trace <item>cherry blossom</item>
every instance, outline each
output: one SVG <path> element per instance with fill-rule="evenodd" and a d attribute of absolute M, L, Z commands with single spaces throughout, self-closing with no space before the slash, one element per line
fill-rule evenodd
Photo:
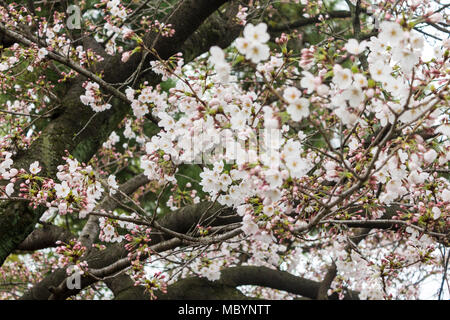
<path fill-rule="evenodd" d="M 326 289 L 320 298 L 401 299 L 414 299 L 420 296 L 420 287 L 411 284 L 430 275 L 445 276 L 445 254 L 439 249 L 448 245 L 450 201 L 449 167 L 450 155 L 450 129 L 448 111 L 449 61 L 449 40 L 429 42 L 428 28 L 442 29 L 448 15 L 438 2 L 374 3 L 370 10 L 359 1 L 350 1 L 346 19 L 337 18 L 323 2 L 285 1 L 276 4 L 251 1 L 247 4 L 225 3 L 213 22 L 203 10 L 193 13 L 186 6 L 194 1 L 180 1 L 174 8 L 167 3 L 161 9 L 113 0 L 79 4 L 83 11 L 82 39 L 67 29 L 65 12 L 47 13 L 43 5 L 33 13 L 21 4 L 0 5 L 0 31 L 5 47 L 0 61 L 2 101 L 0 151 L 1 198 L 7 208 L 20 208 L 1 219 L 23 218 L 24 229 L 37 231 L 60 230 L 62 239 L 28 257 L 27 240 L 19 242 L 0 233 L 0 239 L 15 257 L 0 256 L 0 298 L 10 298 L 30 294 L 40 280 L 52 282 L 47 274 L 60 268 L 68 275 L 83 276 L 83 289 L 76 297 L 102 297 L 103 292 L 118 294 L 101 283 L 120 275 L 154 299 L 174 289 L 172 285 L 185 278 L 201 279 L 202 283 L 222 283 L 224 273 L 244 269 L 271 275 L 283 272 Z M 246 286 L 235 289 L 252 297 L 294 299 L 300 295 L 273 287 Z M 280 19 L 279 8 L 297 8 L 301 23 Z M 14 285 L 10 293 L 2 289 L 2 281 L 24 281 L 28 286 Z M 202 28 L 206 22 L 224 24 L 212 34 Z M 102 290 L 84 288 L 87 283 L 102 286 Z M 58 299 L 57 289 L 44 294 Z M 30 211 L 35 218 L 25 227 Z M 350 20 L 351 28 L 340 28 Z M 335 274 L 328 284 L 323 279 Z M 30 234 L 20 233 L 21 240 Z"/>

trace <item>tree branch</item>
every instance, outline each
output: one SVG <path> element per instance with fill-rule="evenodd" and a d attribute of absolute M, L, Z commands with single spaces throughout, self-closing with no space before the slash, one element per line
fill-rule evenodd
<path fill-rule="evenodd" d="M 76 238 L 73 234 L 64 228 L 54 225 L 50 225 L 46 224 L 41 228 L 36 229 L 16 248 L 19 250 L 33 251 L 51 247 L 57 247 L 56 242 L 58 241 L 67 242 L 71 239 Z"/>
<path fill-rule="evenodd" d="M 337 268 L 335 263 L 333 262 L 331 266 L 329 267 L 327 272 L 318 290 L 317 299 L 318 300 L 328 300 L 328 294 L 327 292 L 337 274 Z"/>

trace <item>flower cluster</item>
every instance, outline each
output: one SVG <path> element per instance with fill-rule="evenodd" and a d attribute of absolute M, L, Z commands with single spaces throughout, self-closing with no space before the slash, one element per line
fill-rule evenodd
<path fill-rule="evenodd" d="M 241 54 L 245 55 L 246 59 L 250 60 L 254 63 L 258 63 L 261 61 L 267 60 L 269 58 L 270 52 L 268 45 L 264 44 L 271 38 L 267 32 L 267 26 L 265 23 L 261 23 L 255 26 L 249 22 L 244 29 L 243 33 L 244 37 L 240 37 L 236 39 L 236 47 Z"/>
<path fill-rule="evenodd" d="M 210 60 L 213 65 L 215 70 L 216 70 L 218 78 L 219 78 L 220 82 L 227 83 L 229 80 L 230 75 L 231 67 L 226 61 L 225 59 L 225 55 L 221 48 L 217 46 L 214 46 L 210 48 L 210 53 L 211 55 Z"/>
<path fill-rule="evenodd" d="M 102 95 L 100 90 L 99 89 L 99 85 L 95 82 L 85 82 L 82 86 L 86 89 L 85 94 L 80 96 L 80 99 L 83 104 L 91 107 L 93 111 L 97 112 L 101 112 L 109 109 L 113 106 L 112 105 L 103 101 Z"/>
<path fill-rule="evenodd" d="M 77 241 L 76 239 L 72 239 L 68 243 L 64 243 L 60 241 L 56 243 L 58 246 L 56 249 L 56 253 L 60 255 L 58 262 L 58 268 L 64 268 L 70 264 L 75 265 L 87 267 L 86 261 L 80 262 L 79 260 L 83 255 L 86 250 L 86 247 L 82 246 L 81 242 Z M 82 271 L 79 268 L 78 271 Z"/>
<path fill-rule="evenodd" d="M 16 24 L 34 23 L 41 43 L 28 49 L 16 44 L 0 60 L 3 93 L 18 95 L 7 101 L 0 121 L 9 133 L 0 139 L 0 175 L 3 180 L 3 200 L 24 200 L 34 208 L 46 208 L 40 222 L 60 224 L 57 216 L 77 212 L 78 218 L 98 222 L 99 241 L 124 246 L 127 251 L 132 278 L 155 298 L 155 291 L 166 291 L 166 279 L 170 283 L 180 278 L 195 275 L 214 281 L 220 279 L 222 269 L 238 265 L 260 266 L 287 271 L 321 282 L 331 263 L 338 271 L 328 293 L 344 298 L 348 288 L 359 291 L 361 299 L 385 299 L 416 296 L 418 291 L 403 283 L 422 268 L 430 273 L 440 270 L 436 242 L 447 244 L 450 206 L 450 184 L 447 177 L 450 158 L 450 127 L 448 113 L 449 40 L 435 46 L 433 59 L 424 58 L 424 37 L 413 27 L 423 22 L 438 23 L 443 21 L 443 13 L 426 13 L 427 5 L 413 1 L 418 14 L 397 18 L 383 11 L 376 36 L 366 37 L 366 20 L 357 39 L 340 36 L 325 38 L 317 45 L 309 45 L 310 39 L 296 29 L 280 34 L 269 49 L 267 23 L 246 23 L 255 8 L 239 7 L 234 23 L 245 25 L 242 35 L 227 50 L 213 45 L 208 52 L 185 66 L 181 53 L 162 61 L 155 50 L 147 48 L 140 30 L 132 31 L 126 20 L 135 4 L 125 7 L 117 0 L 104 0 L 96 6 L 104 21 L 95 24 L 87 17 L 86 26 L 104 46 L 108 54 L 118 53 L 125 65 L 138 50 L 153 57 L 148 70 L 161 76 L 162 84 L 150 86 L 148 82 L 130 81 L 116 88 L 123 90 L 130 107 L 130 114 L 111 132 L 99 151 L 87 165 L 71 157 L 64 157 L 53 180 L 47 177 L 54 169 L 34 155 L 29 159 L 13 162 L 40 134 L 43 112 L 54 99 L 43 70 L 55 55 L 66 57 L 84 69 L 103 59 L 81 45 L 73 48 L 62 33 L 62 18 L 56 13 L 52 22 L 32 19 L 20 11 L 0 9 L 2 23 L 13 14 L 19 17 Z M 193 245 L 157 253 L 151 241 L 179 231 L 165 229 L 153 224 L 166 214 L 183 218 L 183 208 L 204 203 L 220 204 L 234 222 L 220 227 L 222 211 L 210 212 L 215 221 L 203 217 L 185 235 Z M 58 243 L 59 267 L 73 266 L 70 272 L 87 272 L 87 263 L 80 259 L 87 250 L 77 239 L 66 244 Z M 80 97 L 80 102 L 98 113 L 110 109 L 114 94 L 107 96 L 100 84 L 91 79 L 83 84 L 85 91 Z M 141 26 L 166 37 L 174 35 L 172 27 L 142 15 Z M 14 82 L 23 73 L 36 73 L 39 90 Z M 320 9 L 322 5 L 302 0 L 304 18 Z M 374 225 L 378 227 L 361 237 L 354 229 Z M 317 15 L 315 28 L 321 29 L 328 15 Z M 60 73 L 62 81 L 77 74 L 74 70 Z M 165 271 L 148 274 L 150 264 Z M 218 237 L 231 234 L 229 238 L 217 243 Z M 255 295 L 263 291 L 246 288 Z M 111 202 L 121 209 L 110 209 Z M 300 41 L 302 50 L 295 52 Z"/>

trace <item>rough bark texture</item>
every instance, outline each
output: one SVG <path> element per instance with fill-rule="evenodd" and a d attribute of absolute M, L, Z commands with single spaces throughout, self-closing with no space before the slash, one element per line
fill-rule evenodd
<path fill-rule="evenodd" d="M 202 278 L 186 278 L 178 281 L 167 288 L 167 294 L 158 294 L 158 298 L 162 300 L 248 300 L 249 298 L 244 295 L 238 290 L 235 287 L 229 286 L 220 282 L 212 282 Z"/>
<path fill-rule="evenodd" d="M 328 294 L 327 292 L 337 274 L 337 268 L 335 263 L 333 262 L 331 266 L 329 267 L 327 272 L 318 290 L 317 300 L 328 300 Z"/>
<path fill-rule="evenodd" d="M 56 242 L 59 241 L 66 242 L 76 237 L 73 234 L 64 228 L 58 226 L 52 225 L 45 225 L 41 228 L 35 229 L 16 249 L 21 250 L 33 251 L 57 246 Z"/>
<path fill-rule="evenodd" d="M 183 47 L 183 57 L 185 61 L 191 61 L 198 55 L 198 51 L 205 52 L 209 50 L 212 45 L 216 45 L 222 48 L 226 48 L 231 44 L 233 40 L 237 38 L 243 29 L 242 25 L 236 23 L 236 15 L 238 11 L 239 3 L 236 1 L 229 4 L 226 11 L 223 13 L 216 12 L 209 17 L 199 29 L 192 34 L 192 36 L 187 39 Z"/>
<path fill-rule="evenodd" d="M 6 202 L 6 201 L 0 204 L 0 267 L 6 258 L 19 244 L 23 242 L 28 235 L 33 231 L 41 213 L 31 210 L 27 203 L 23 202 Z"/>
<path fill-rule="evenodd" d="M 150 294 L 146 293 L 144 288 L 140 286 L 135 286 L 132 280 L 127 274 L 122 274 L 106 280 L 105 283 L 112 292 L 113 292 L 115 300 L 150 300 Z"/>

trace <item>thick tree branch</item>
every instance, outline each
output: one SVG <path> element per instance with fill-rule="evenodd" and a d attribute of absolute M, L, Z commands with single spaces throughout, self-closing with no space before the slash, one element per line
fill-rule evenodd
<path fill-rule="evenodd" d="M 212 45 L 216 45 L 222 48 L 228 47 L 239 35 L 243 28 L 244 27 L 236 22 L 236 15 L 238 11 L 239 4 L 236 0 L 228 4 L 228 6 L 225 12 L 223 13 L 216 12 L 209 17 L 201 27 L 188 38 L 184 44 L 182 52 L 183 52 L 183 57 L 185 62 L 191 61 L 197 56 L 199 51 L 204 52 L 208 51 Z"/>
<path fill-rule="evenodd" d="M 249 300 L 250 298 L 246 296 L 233 286 L 228 285 L 218 281 L 211 282 L 204 278 L 187 278 L 185 279 L 181 279 L 167 288 L 167 293 L 156 293 L 158 299 L 163 300 Z"/>
<path fill-rule="evenodd" d="M 221 278 L 216 281 L 208 281 L 207 279 L 194 277 L 180 280 L 168 287 L 167 294 L 157 293 L 158 299 L 200 299 L 204 300 L 215 299 L 227 300 L 228 299 L 250 299 L 235 288 L 244 285 L 252 285 L 265 287 L 284 291 L 312 299 L 317 299 L 323 283 L 299 277 L 283 271 L 275 270 L 260 266 L 240 266 L 227 268 L 221 271 Z M 146 299 L 149 297 L 144 294 L 142 288 L 136 289 L 132 284 L 130 279 L 126 280 L 126 277 L 120 276 L 124 283 L 110 283 L 112 291 L 117 293 L 116 299 Z M 358 299 L 358 292 L 352 291 L 348 291 L 343 299 L 350 300 Z M 337 293 L 326 297 L 329 299 L 338 299 Z M 333 275 L 330 273 L 329 278 Z"/>
<path fill-rule="evenodd" d="M 329 268 L 318 290 L 317 300 L 328 300 L 328 294 L 327 292 L 337 274 L 337 268 L 335 263 L 333 262 Z"/>
<path fill-rule="evenodd" d="M 68 242 L 71 239 L 76 238 L 73 234 L 64 228 L 58 226 L 45 224 L 42 228 L 35 229 L 17 248 L 19 250 L 33 251 L 51 247 L 57 247 L 56 241 Z"/>
<path fill-rule="evenodd" d="M 230 286 L 253 285 L 262 286 L 285 291 L 315 300 L 318 296 L 319 290 L 321 286 L 321 282 L 311 280 L 295 276 L 287 272 L 270 269 L 266 267 L 246 266 L 240 266 L 222 270 L 220 281 L 222 283 Z M 348 291 L 343 299 L 349 300 L 358 299 L 358 293 L 354 291 Z M 337 299 L 337 295 L 333 294 L 329 299 Z"/>
<path fill-rule="evenodd" d="M 145 288 L 141 286 L 135 286 L 133 281 L 129 275 L 125 274 L 121 274 L 109 279 L 104 281 L 105 283 L 114 295 L 114 300 L 150 300 L 150 295 L 145 292 Z"/>

